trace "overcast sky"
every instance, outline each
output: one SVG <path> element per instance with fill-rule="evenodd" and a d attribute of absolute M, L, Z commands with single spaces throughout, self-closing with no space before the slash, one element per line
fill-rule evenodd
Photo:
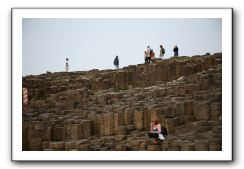
<path fill-rule="evenodd" d="M 213 53 L 222 52 L 222 20 L 217 18 L 195 19 L 48 19 L 26 18 L 22 20 L 23 26 L 22 42 L 23 48 L 22 54 L 23 76 L 28 75 L 46 73 L 46 71 L 57 72 L 65 70 L 65 58 L 69 58 L 70 71 L 79 71 L 95 69 L 114 69 L 113 61 L 116 55 L 119 55 L 120 67 L 139 64 L 144 62 L 144 51 L 148 44 L 155 52 L 157 58 L 159 55 L 159 45 L 162 44 L 166 51 L 165 58 L 170 58 L 173 54 L 173 49 L 174 45 L 178 45 L 179 49 L 179 55 L 182 56 L 202 55 L 208 52 Z"/>

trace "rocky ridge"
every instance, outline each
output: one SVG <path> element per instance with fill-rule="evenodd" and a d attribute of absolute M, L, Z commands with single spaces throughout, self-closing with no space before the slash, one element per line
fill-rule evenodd
<path fill-rule="evenodd" d="M 40 75 L 23 77 L 23 88 L 26 88 L 28 92 L 28 104 L 23 104 L 23 121 L 22 146 L 24 151 L 39 151 L 43 150 L 74 151 L 137 151 L 141 150 L 148 151 L 221 151 L 222 149 L 222 74 L 222 53 L 217 53 L 212 55 L 204 56 L 180 57 L 162 60 L 154 64 L 141 64 L 134 66 L 130 66 L 117 70 L 98 70 L 71 72 L 61 72 L 53 73 L 49 72 Z M 149 140 L 147 134 L 150 122 L 155 119 L 158 119 L 160 123 L 166 127 L 169 133 L 166 139 L 159 145 L 152 145 L 148 144 Z"/>

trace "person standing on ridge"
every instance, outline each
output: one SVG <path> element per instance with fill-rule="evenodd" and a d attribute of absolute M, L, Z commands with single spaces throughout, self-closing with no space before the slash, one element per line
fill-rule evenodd
<path fill-rule="evenodd" d="M 154 53 L 153 49 L 151 49 L 150 54 L 150 60 L 153 62 L 151 63 L 156 63 L 155 53 Z"/>
<path fill-rule="evenodd" d="M 163 45 L 160 45 L 160 51 L 159 58 L 162 59 L 163 59 L 163 57 L 165 53 L 165 48 L 164 50 Z"/>
<path fill-rule="evenodd" d="M 114 64 L 117 70 L 118 68 L 119 70 L 119 60 L 118 55 L 117 55 L 114 60 Z"/>
<path fill-rule="evenodd" d="M 174 52 L 174 56 L 178 57 L 179 55 L 178 50 L 179 50 L 177 45 L 175 45 L 173 51 Z"/>
<path fill-rule="evenodd" d="M 150 54 L 151 50 L 150 46 L 147 46 L 147 48 L 145 52 L 145 63 L 150 63 L 151 59 L 150 55 L 151 53 Z"/>
<path fill-rule="evenodd" d="M 69 62 L 68 64 L 69 59 L 67 58 L 66 58 L 65 71 L 66 72 L 68 72 L 69 66 Z"/>

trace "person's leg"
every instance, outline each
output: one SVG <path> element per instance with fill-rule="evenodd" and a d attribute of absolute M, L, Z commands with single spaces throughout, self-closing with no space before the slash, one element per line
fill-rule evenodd
<path fill-rule="evenodd" d="M 144 63 L 148 63 L 148 57 L 146 57 L 146 62 Z"/>
<path fill-rule="evenodd" d="M 153 133 L 149 132 L 148 134 L 149 138 L 153 138 Z"/>
<path fill-rule="evenodd" d="M 158 138 L 159 134 L 157 133 L 153 133 L 153 142 L 154 144 L 158 144 Z"/>
<path fill-rule="evenodd" d="M 157 133 L 151 133 L 153 134 L 153 138 L 158 138 L 159 134 Z"/>
<path fill-rule="evenodd" d="M 148 58 L 148 63 L 150 63 L 151 62 L 151 58 L 149 56 Z"/>
<path fill-rule="evenodd" d="M 153 144 L 158 144 L 158 142 L 157 138 L 153 138 Z"/>

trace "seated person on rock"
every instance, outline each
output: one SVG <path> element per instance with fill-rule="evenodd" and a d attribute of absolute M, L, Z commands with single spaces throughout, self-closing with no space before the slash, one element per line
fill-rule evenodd
<path fill-rule="evenodd" d="M 149 137 L 152 138 L 153 138 L 153 144 L 158 144 L 159 133 L 160 135 L 161 133 L 161 125 L 157 122 L 159 121 L 155 120 L 151 123 L 150 132 L 148 134 Z"/>
<path fill-rule="evenodd" d="M 158 140 L 161 139 L 159 140 L 164 140 L 168 133 L 166 128 L 163 126 L 161 126 L 157 120 L 155 120 L 151 123 L 150 132 L 148 134 L 149 137 L 152 138 L 153 138 L 153 144 L 158 144 Z"/>

